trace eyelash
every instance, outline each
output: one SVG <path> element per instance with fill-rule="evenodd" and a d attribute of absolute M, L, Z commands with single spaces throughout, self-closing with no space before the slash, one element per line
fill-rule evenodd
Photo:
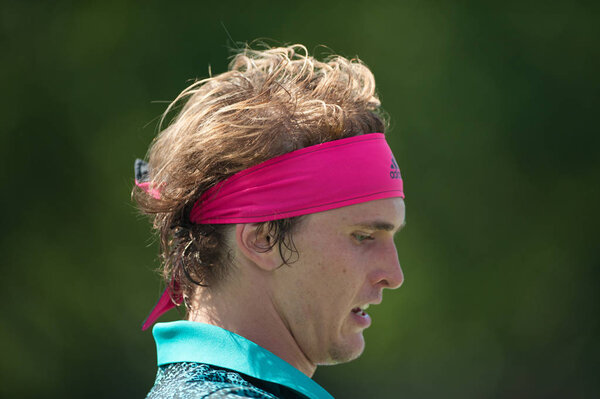
<path fill-rule="evenodd" d="M 352 235 L 357 242 L 361 243 L 366 240 L 374 240 L 374 237 L 370 235 L 366 234 L 357 233 L 353 233 Z"/>

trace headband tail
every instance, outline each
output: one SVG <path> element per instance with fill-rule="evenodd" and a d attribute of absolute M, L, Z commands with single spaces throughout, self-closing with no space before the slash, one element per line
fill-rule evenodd
<path fill-rule="evenodd" d="M 136 159 L 134 164 L 135 180 L 135 185 L 151 196 L 156 199 L 161 199 L 160 191 L 149 182 L 149 168 L 148 163 L 140 159 Z"/>
<path fill-rule="evenodd" d="M 167 287 L 154 307 L 149 315 L 144 322 L 142 326 L 142 330 L 146 330 L 151 326 L 165 313 L 170 310 L 174 308 L 181 303 L 181 297 L 172 298 L 168 287 Z"/>

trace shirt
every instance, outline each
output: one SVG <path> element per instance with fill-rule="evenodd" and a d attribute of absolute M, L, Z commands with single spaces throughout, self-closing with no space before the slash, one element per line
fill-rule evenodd
<path fill-rule="evenodd" d="M 168 323 L 159 323 L 154 326 L 153 333 L 157 345 L 158 371 L 155 384 L 148 395 L 147 399 L 179 398 L 183 399 L 200 398 L 255 398 L 274 399 L 293 398 L 332 399 L 332 396 L 314 381 L 282 359 L 244 337 L 216 326 L 188 321 L 177 321 Z"/>

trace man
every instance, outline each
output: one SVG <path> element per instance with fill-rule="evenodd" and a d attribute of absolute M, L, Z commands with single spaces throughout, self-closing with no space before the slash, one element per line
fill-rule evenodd
<path fill-rule="evenodd" d="M 172 123 L 158 135 L 150 150 L 148 163 L 136 161 L 136 198 L 142 211 L 153 216 L 160 237 L 166 292 L 144 324 L 147 329 L 164 311 L 184 303 L 188 320 L 155 325 L 153 331 L 157 344 L 159 371 L 148 398 L 328 398 L 332 397 L 310 378 L 319 364 L 335 364 L 356 359 L 364 350 L 363 331 L 372 323 L 366 311 L 369 305 L 381 303 L 383 288 L 398 288 L 403 280 L 393 237 L 405 223 L 404 196 L 400 172 L 383 134 L 385 125 L 380 113 L 372 72 L 359 61 L 335 56 L 323 63 L 307 55 L 306 49 L 298 45 L 260 51 L 244 50 L 232 60 L 229 71 L 195 83 L 180 94 L 165 114 L 179 104 L 184 104 Z"/>

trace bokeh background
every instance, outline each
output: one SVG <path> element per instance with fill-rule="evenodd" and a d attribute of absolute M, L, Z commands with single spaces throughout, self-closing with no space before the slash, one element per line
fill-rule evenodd
<path fill-rule="evenodd" d="M 408 226 L 397 242 L 407 281 L 400 290 L 385 294 L 383 304 L 372 309 L 373 325 L 366 333 L 367 349 L 359 360 L 345 365 L 319 368 L 314 378 L 338 398 L 586 398 L 598 397 L 599 335 L 599 150 L 598 117 L 600 50 L 599 2 L 583 2 L 351 1 L 248 2 L 154 1 L 53 2 L 3 0 L 0 15 L 0 102 L 1 255 L 0 396 L 7 398 L 142 398 L 150 388 L 156 372 L 154 343 L 150 333 L 139 328 L 161 291 L 156 269 L 157 246 L 147 220 L 138 214 L 130 199 L 134 158 L 143 157 L 156 131 L 156 121 L 168 102 L 193 80 L 226 70 L 231 47 L 260 38 L 272 39 L 270 43 L 304 43 L 313 53 L 322 43 L 343 56 L 359 56 L 374 71 L 383 105 L 391 117 L 390 140 L 406 181 Z"/>

